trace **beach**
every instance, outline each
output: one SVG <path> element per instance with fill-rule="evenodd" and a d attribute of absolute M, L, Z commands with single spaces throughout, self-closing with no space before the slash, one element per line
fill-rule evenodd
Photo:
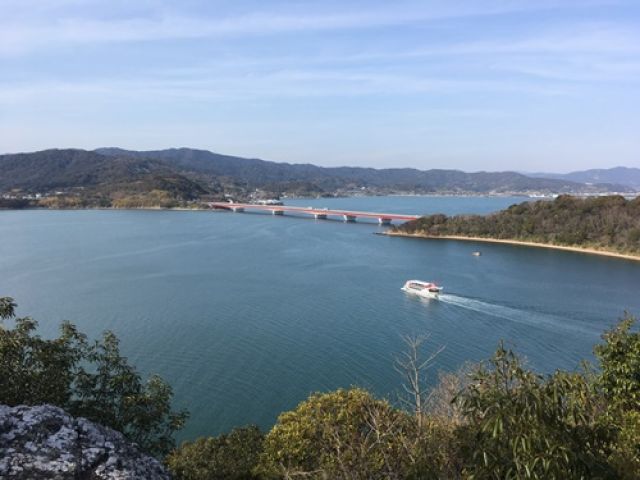
<path fill-rule="evenodd" d="M 383 232 L 384 235 L 439 240 L 474 241 L 474 242 L 493 243 L 507 244 L 531 247 L 554 249 L 589 254 L 612 257 L 636 261 L 640 261 L 640 255 L 625 254 L 606 250 L 600 250 L 592 248 L 588 248 L 573 246 L 568 246 L 517 240 L 501 239 L 485 237 L 474 237 L 450 235 L 435 236 L 420 234 L 413 234 L 388 230 L 390 231 Z"/>

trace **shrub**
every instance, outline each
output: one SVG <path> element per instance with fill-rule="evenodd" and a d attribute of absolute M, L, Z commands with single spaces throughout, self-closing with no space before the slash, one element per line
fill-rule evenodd
<path fill-rule="evenodd" d="M 466 474 L 473 479 L 505 479 L 616 478 L 607 460 L 606 451 L 611 440 L 610 429 L 599 422 L 599 401 L 584 375 L 559 372 L 549 377 L 544 377 L 524 368 L 516 355 L 500 346 L 491 361 L 489 369 L 481 368 L 475 373 L 472 383 L 461 393 L 460 398 L 469 424 L 465 427 L 473 440 L 466 455 Z"/>
<path fill-rule="evenodd" d="M 232 430 L 229 434 L 224 434 L 217 437 L 200 438 L 192 442 L 185 442 L 167 457 L 166 462 L 169 468 L 177 480 L 250 480 L 259 478 L 251 472 L 256 466 L 261 452 L 264 436 L 256 426 L 249 426 Z"/>
<path fill-rule="evenodd" d="M 359 389 L 340 390 L 329 393 L 312 395 L 294 410 L 281 414 L 276 424 L 266 437 L 264 449 L 257 472 L 270 476 L 305 476 L 313 478 L 358 479 L 402 478 L 409 466 L 405 432 L 411 428 L 410 416 L 391 407 L 386 401 L 376 400 L 366 391 Z"/>
<path fill-rule="evenodd" d="M 101 341 L 90 342 L 73 324 L 66 322 L 61 325 L 60 335 L 53 339 L 44 339 L 36 334 L 37 322 L 28 317 L 15 319 L 14 329 L 6 328 L 0 324 L 0 403 L 12 406 L 21 404 L 34 405 L 47 403 L 59 406 L 75 416 L 83 416 L 97 423 L 119 430 L 149 453 L 162 456 L 174 447 L 173 433 L 182 427 L 187 417 L 186 411 L 176 412 L 171 410 L 172 391 L 170 386 L 159 377 L 153 375 L 147 382 L 143 382 L 139 374 L 120 353 L 118 339 L 112 332 L 106 332 Z M 0 298 L 0 318 L 9 319 L 15 316 L 15 304 L 11 298 Z"/>
<path fill-rule="evenodd" d="M 637 478 L 640 471 L 640 333 L 631 331 L 636 319 L 627 314 L 617 325 L 602 336 L 604 343 L 596 346 L 594 350 L 600 364 L 600 373 L 596 380 L 597 386 L 606 400 L 607 410 L 606 422 L 616 429 L 617 437 L 612 449 L 611 461 L 618 471 L 621 478 L 630 479 Z"/>

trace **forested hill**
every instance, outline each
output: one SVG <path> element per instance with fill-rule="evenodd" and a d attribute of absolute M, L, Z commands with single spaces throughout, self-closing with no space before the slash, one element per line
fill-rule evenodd
<path fill-rule="evenodd" d="M 469 173 L 456 170 L 431 169 L 426 171 L 408 168 L 380 169 L 353 167 L 321 167 L 309 164 L 290 164 L 222 155 L 203 150 L 185 148 L 154 151 L 131 151 L 114 148 L 104 148 L 96 150 L 104 155 L 130 156 L 134 157 L 160 159 L 181 171 L 199 175 L 231 178 L 252 188 L 264 188 L 279 192 L 286 191 L 289 185 L 297 183 L 306 183 L 312 191 L 333 193 L 338 190 L 361 189 L 370 189 L 377 192 L 392 191 L 423 193 L 457 193 L 551 192 L 629 191 L 628 187 L 608 184 L 589 186 L 573 181 L 529 177 L 515 172 L 481 172 Z"/>
<path fill-rule="evenodd" d="M 184 148 L 141 152 L 112 148 L 104 148 L 93 151 L 74 149 L 55 149 L 29 153 L 0 155 L 0 204 L 9 202 L 13 205 L 26 199 L 38 206 L 51 207 L 107 207 L 176 206 L 206 198 L 248 200 L 252 194 L 268 196 L 302 196 L 409 193 L 472 194 L 567 193 L 589 193 L 607 191 L 630 191 L 628 187 L 610 184 L 590 185 L 564 180 L 528 177 L 514 172 L 482 172 L 468 173 L 456 170 L 379 169 L 352 167 L 327 168 L 308 164 L 290 164 L 222 155 L 207 151 Z M 37 201 L 30 197 L 38 195 Z"/>
<path fill-rule="evenodd" d="M 582 199 L 570 196 L 560 196 L 553 201 L 526 202 L 512 206 L 505 210 L 489 215 L 459 215 L 449 217 L 441 214 L 426 216 L 397 227 L 396 232 L 422 235 L 430 237 L 447 236 L 478 237 L 535 242 L 549 244 L 601 249 L 621 253 L 640 254 L 640 196 L 630 201 L 620 196 L 599 197 Z"/>
<path fill-rule="evenodd" d="M 0 193 L 17 192 L 24 194 L 50 194 L 41 200 L 39 206 L 81 207 L 92 206 L 169 206 L 180 200 L 185 201 L 195 199 L 208 191 L 203 186 L 178 172 L 170 166 L 159 160 L 124 156 L 106 156 L 95 152 L 75 149 L 64 149 L 18 154 L 0 155 Z"/>

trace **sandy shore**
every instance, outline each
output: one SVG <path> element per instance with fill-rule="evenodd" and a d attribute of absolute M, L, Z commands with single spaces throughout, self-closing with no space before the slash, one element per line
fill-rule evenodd
<path fill-rule="evenodd" d="M 394 236 L 442 240 L 471 241 L 477 242 L 506 244 L 560 250 L 589 254 L 599 255 L 637 261 L 640 261 L 640 255 L 625 254 L 609 251 L 590 248 L 575 247 L 541 243 L 524 241 L 500 239 L 480 237 L 454 236 L 432 236 L 420 234 L 412 234 L 400 232 L 386 231 L 384 235 Z"/>

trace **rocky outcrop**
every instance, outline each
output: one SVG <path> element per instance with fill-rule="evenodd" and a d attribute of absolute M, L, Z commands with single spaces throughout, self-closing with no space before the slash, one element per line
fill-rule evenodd
<path fill-rule="evenodd" d="M 141 452 L 136 445 L 131 443 L 120 433 L 93 423 L 83 418 L 74 418 L 61 409 L 50 405 L 9 407 L 0 404 L 0 478 L 21 480 L 58 479 L 170 479 L 169 475 L 158 460 Z"/>

